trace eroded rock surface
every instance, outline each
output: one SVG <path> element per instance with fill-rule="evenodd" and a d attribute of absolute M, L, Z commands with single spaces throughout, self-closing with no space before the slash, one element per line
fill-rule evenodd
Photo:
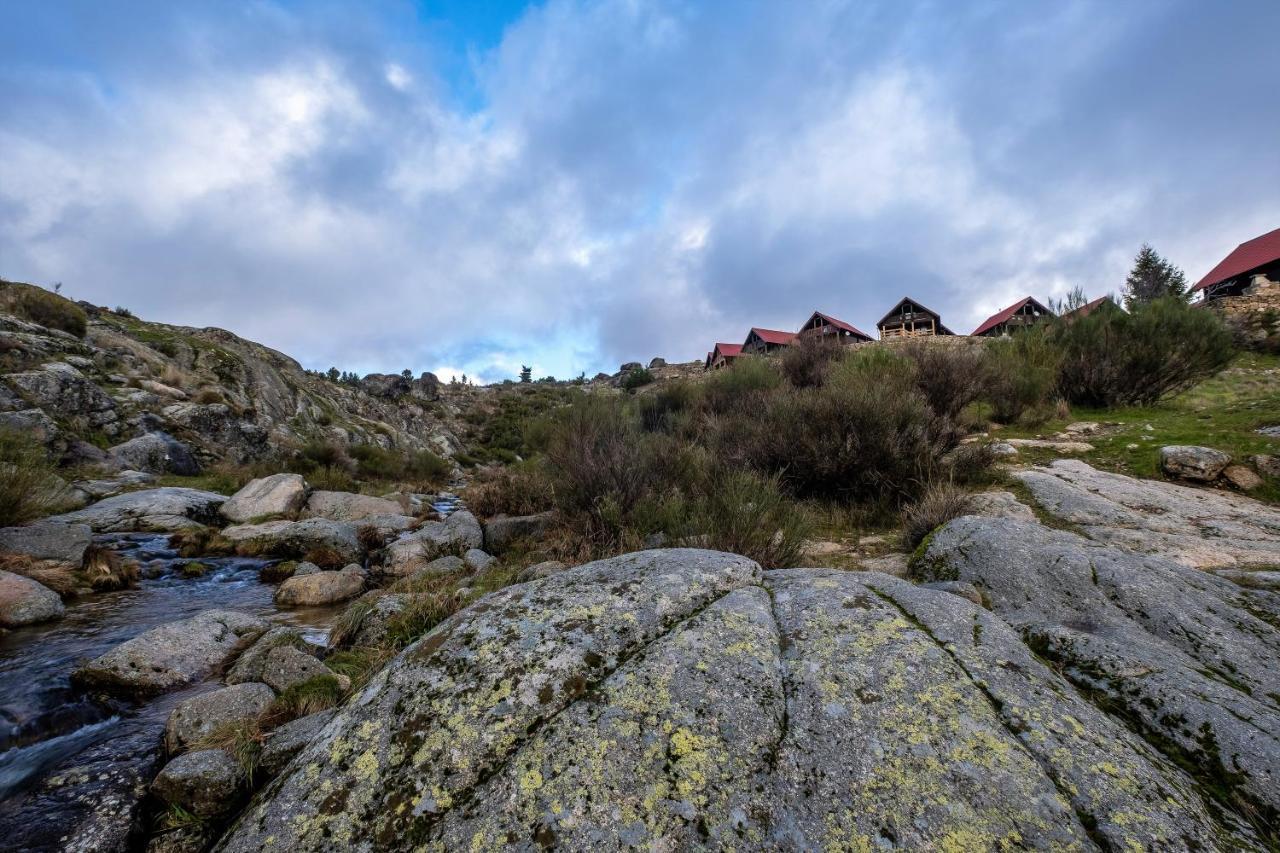
<path fill-rule="evenodd" d="M 53 522 L 88 525 L 94 532 L 171 531 L 197 527 L 218 522 L 217 510 L 228 498 L 216 493 L 181 487 L 163 487 L 120 494 L 106 498 L 85 508 L 48 519 Z"/>
<path fill-rule="evenodd" d="M 388 575 L 403 576 L 412 574 L 442 555 L 460 555 L 473 548 L 481 547 L 483 536 L 480 524 L 470 512 L 464 510 L 453 513 L 444 522 L 428 522 L 419 529 L 405 535 L 386 546 L 386 561 L 383 571 Z"/>
<path fill-rule="evenodd" d="M 1089 538 L 1134 551 L 1164 556 L 1194 568 L 1270 567 L 1280 564 L 1280 510 L 1241 495 L 1141 479 L 1099 471 L 1078 460 L 1057 460 L 1050 465 L 1013 473 L 1030 489 L 1035 500 L 1048 514 L 1080 528 Z"/>
<path fill-rule="evenodd" d="M 642 552 L 582 566 L 488 595 L 411 646 L 322 727 L 223 837 L 220 850 L 652 849 L 867 850 L 887 845 L 909 849 L 1254 849 L 1264 845 L 1254 830 L 1268 819 L 1268 758 L 1277 716 L 1273 699 L 1243 706 L 1255 734 L 1251 754 L 1224 729 L 1218 756 L 1249 776 L 1224 795 L 1211 783 L 1209 754 L 1131 727 L 1134 717 L 1106 713 L 1082 667 L 1068 662 L 1065 677 L 1038 658 L 1047 610 L 1063 606 L 1051 577 L 1080 578 L 1060 568 L 1063 547 L 1092 549 L 1111 566 L 1158 563 L 1157 577 L 1190 581 L 1196 605 L 1214 611 L 1186 628 L 1222 653 L 1195 659 L 1199 668 L 1220 667 L 1225 654 L 1271 655 L 1275 629 L 1249 613 L 1239 587 L 1171 563 L 1127 554 L 1031 522 L 969 517 L 936 533 L 927 554 L 992 598 L 994 614 L 964 598 L 881 574 L 809 568 L 766 572 L 739 556 L 687 549 Z M 1113 629 L 1147 645 L 1118 663 L 1129 678 L 1156 677 L 1190 641 L 1172 637 L 1181 612 L 1171 600 L 1159 608 L 1150 587 L 1141 613 L 1112 604 Z M 1206 681 L 1249 699 L 1248 693 L 1201 674 L 1180 710 L 1192 727 L 1191 705 L 1210 703 Z M 1255 697 L 1270 689 L 1266 668 L 1249 663 L 1240 669 Z M 1261 646 L 1249 652 L 1213 635 L 1244 626 Z M 1006 587 L 987 587 L 983 550 Z M 1033 603 L 1043 589 L 1043 606 L 1012 604 L 1020 591 Z M 1154 655 L 1137 675 L 1133 654 Z M 971 541 L 983 525 L 993 530 L 990 540 Z"/>
<path fill-rule="evenodd" d="M 242 523 L 257 519 L 296 514 L 307 500 L 307 484 L 300 474 L 280 473 L 266 477 L 255 479 L 248 483 L 224 503 L 220 509 L 221 516 L 232 522 Z"/>
<path fill-rule="evenodd" d="M 225 528 L 222 535 L 246 553 L 268 554 L 279 557 L 299 559 L 318 548 L 331 550 L 341 562 L 358 562 L 363 558 L 364 550 L 359 542 L 355 525 L 322 518 L 310 518 L 299 521 L 278 520 L 255 524 L 243 524 Z"/>

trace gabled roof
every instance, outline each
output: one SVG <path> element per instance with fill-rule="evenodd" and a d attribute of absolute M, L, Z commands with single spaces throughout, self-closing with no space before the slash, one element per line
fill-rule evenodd
<path fill-rule="evenodd" d="M 816 311 L 804 322 L 803 326 L 807 327 L 812 320 L 816 317 L 822 318 L 829 324 L 837 328 L 870 340 L 870 336 L 864 333 L 852 325 L 824 313 Z"/>
<path fill-rule="evenodd" d="M 1090 301 L 1086 304 L 1063 315 L 1065 317 L 1082 317 L 1087 316 L 1106 302 L 1111 302 L 1113 306 L 1118 307 L 1108 294 Z"/>
<path fill-rule="evenodd" d="M 977 336 L 1009 320 L 1025 305 L 1029 303 L 1040 309 L 1043 313 L 1052 314 L 1049 310 L 1033 298 L 1029 296 L 994 314 L 977 327 L 971 334 Z"/>
<path fill-rule="evenodd" d="M 891 319 L 899 307 L 905 303 L 909 302 L 925 313 L 932 316 L 936 321 L 938 329 L 947 334 L 951 334 L 950 330 L 945 327 L 941 322 L 940 315 L 925 306 L 921 303 L 909 297 L 905 297 L 897 303 L 894 306 L 876 325 L 880 327 L 887 321 Z"/>
<path fill-rule="evenodd" d="M 1241 275 L 1249 271 L 1280 259 L 1280 228 L 1242 243 L 1193 287 L 1191 291 L 1197 291 Z"/>
<path fill-rule="evenodd" d="M 796 337 L 796 333 L 761 328 L 752 326 L 747 337 L 750 338 L 752 332 L 763 340 L 766 344 L 789 345 Z"/>
<path fill-rule="evenodd" d="M 710 358 L 714 358 L 717 353 L 722 356 L 728 358 L 740 356 L 743 344 L 717 343 L 709 355 Z"/>

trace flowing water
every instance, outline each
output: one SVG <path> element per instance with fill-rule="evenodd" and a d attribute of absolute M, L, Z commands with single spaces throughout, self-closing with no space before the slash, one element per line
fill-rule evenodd
<path fill-rule="evenodd" d="M 64 619 L 0 634 L 0 850 L 57 850 L 63 839 L 102 802 L 118 796 L 123 811 L 135 807 L 126 791 L 149 781 L 159 769 L 159 744 L 165 721 L 175 704 L 219 685 L 209 681 L 139 703 L 83 693 L 71 687 L 70 676 L 78 664 L 152 628 L 212 609 L 231 609 L 260 616 L 276 624 L 299 626 L 310 643 L 325 644 L 328 625 L 344 606 L 280 610 L 273 603 L 274 586 L 260 581 L 258 572 L 272 561 L 231 557 L 198 557 L 209 569 L 200 577 L 186 577 L 181 569 L 189 561 L 168 547 L 168 534 L 112 534 L 95 538 L 141 564 L 143 578 L 135 589 L 93 594 L 68 602 Z M 462 506 L 454 494 L 441 494 L 432 505 L 444 517 Z"/>

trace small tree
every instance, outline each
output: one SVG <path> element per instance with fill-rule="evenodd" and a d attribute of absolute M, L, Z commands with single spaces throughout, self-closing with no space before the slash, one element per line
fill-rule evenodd
<path fill-rule="evenodd" d="M 1124 290 L 1125 307 L 1131 310 L 1137 305 L 1144 304 L 1157 299 L 1168 297 L 1187 298 L 1187 285 L 1185 274 L 1178 268 L 1159 255 L 1149 244 L 1143 244 L 1137 256 L 1133 267 L 1126 279 Z"/>
<path fill-rule="evenodd" d="M 413 374 L 410 368 L 406 368 L 401 371 L 401 375 L 404 379 L 409 380 L 413 379 Z"/>
<path fill-rule="evenodd" d="M 532 367 L 523 365 L 519 374 L 521 383 L 528 383 L 532 382 Z"/>
<path fill-rule="evenodd" d="M 340 371 L 335 367 L 331 366 L 325 374 L 329 381 L 336 383 L 340 377 Z"/>

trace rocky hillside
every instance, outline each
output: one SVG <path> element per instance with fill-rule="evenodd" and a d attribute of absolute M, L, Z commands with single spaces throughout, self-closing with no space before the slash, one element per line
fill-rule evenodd
<path fill-rule="evenodd" d="M 190 328 L 143 321 L 128 314 L 70 301 L 30 285 L 0 281 L 0 425 L 35 432 L 66 464 L 116 462 L 121 467 L 155 471 L 155 458 L 165 459 L 171 473 L 192 473 L 192 468 L 214 460 L 244 463 L 266 458 L 316 439 L 400 449 L 428 449 L 447 457 L 461 449 L 453 426 L 459 408 L 445 387 L 430 373 L 412 380 L 398 375 L 373 374 L 353 383 L 339 383 L 306 370 L 286 355 L 218 328 Z M 190 460 L 168 440 L 170 436 L 190 450 Z"/>

